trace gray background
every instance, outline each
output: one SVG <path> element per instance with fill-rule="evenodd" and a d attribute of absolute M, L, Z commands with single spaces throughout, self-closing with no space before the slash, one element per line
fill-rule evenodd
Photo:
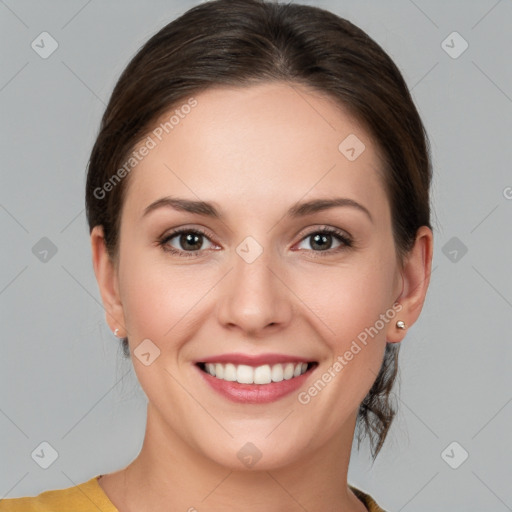
<path fill-rule="evenodd" d="M 17 497 L 68 487 L 127 465 L 139 453 L 145 428 L 146 400 L 128 361 L 124 361 L 117 341 L 107 327 L 93 270 L 84 209 L 85 168 L 102 113 L 117 78 L 133 54 L 157 30 L 198 2 L 188 1 L 28 1 L 0 0 L 0 29 L 2 64 L 0 71 L 1 260 L 0 293 L 2 332 L 0 366 L 0 497 Z M 390 54 L 404 74 L 431 139 L 434 170 L 433 194 L 435 250 L 431 285 L 422 316 L 402 341 L 400 384 L 395 389 L 400 410 L 382 452 L 372 467 L 365 442 L 357 453 L 355 441 L 348 481 L 371 494 L 388 511 L 512 511 L 511 466 L 512 452 L 511 319 L 512 145 L 512 0 L 450 1 L 400 0 L 392 1 L 305 1 L 331 10 L 364 29 Z M 45 60 L 30 47 L 42 31 L 48 31 L 60 46 Z M 59 455 L 48 469 L 41 468 L 30 455 L 46 440 Z M 456 30 L 470 46 L 457 58 L 452 58 L 441 43 Z M 45 236 L 58 248 L 42 262 L 34 247 Z M 462 48 L 460 40 L 448 41 L 452 53 Z M 463 448 L 470 455 L 456 470 L 451 467 L 460 463 Z M 444 451 L 455 440 L 454 450 Z"/>

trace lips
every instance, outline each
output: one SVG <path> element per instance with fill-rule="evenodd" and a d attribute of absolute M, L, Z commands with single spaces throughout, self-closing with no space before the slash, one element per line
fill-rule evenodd
<path fill-rule="evenodd" d="M 271 354 L 249 355 L 237 353 L 230 354 L 223 354 L 209 357 L 196 362 L 200 363 L 223 363 L 242 364 L 255 367 L 266 364 L 270 365 L 280 363 L 298 363 L 312 361 L 308 358 L 282 354 Z"/>
<path fill-rule="evenodd" d="M 255 356 L 240 354 L 224 354 L 204 359 L 196 363 L 201 375 L 211 388 L 232 401 L 243 403 L 265 403 L 274 401 L 298 389 L 310 375 L 318 363 L 301 357 L 276 354 L 266 354 Z"/>

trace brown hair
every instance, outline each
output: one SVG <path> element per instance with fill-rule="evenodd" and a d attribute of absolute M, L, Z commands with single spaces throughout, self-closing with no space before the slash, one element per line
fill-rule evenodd
<path fill-rule="evenodd" d="M 86 187 L 86 210 L 90 231 L 97 225 L 103 226 L 106 245 L 113 262 L 118 258 L 118 237 L 124 197 L 130 174 L 120 180 L 119 170 L 133 149 L 165 113 L 188 98 L 212 86 L 246 86 L 255 83 L 278 81 L 307 86 L 333 99 L 355 117 L 374 139 L 382 156 L 385 186 L 391 209 L 394 241 L 400 266 L 413 245 L 418 228 L 424 225 L 431 228 L 429 191 L 432 172 L 428 137 L 401 73 L 386 52 L 362 30 L 350 22 L 320 8 L 305 5 L 269 3 L 264 0 L 214 0 L 194 7 L 164 27 L 144 44 L 125 69 L 117 82 L 101 122 L 100 130 L 90 156 Z M 396 412 L 389 397 L 398 371 L 399 344 L 387 343 L 381 369 L 372 387 L 359 408 L 357 422 L 370 437 L 373 460 L 378 455 Z M 124 354 L 129 357 L 128 340 L 123 338 Z M 113 187 L 104 187 L 109 180 Z M 358 428 L 358 447 L 361 440 Z"/>

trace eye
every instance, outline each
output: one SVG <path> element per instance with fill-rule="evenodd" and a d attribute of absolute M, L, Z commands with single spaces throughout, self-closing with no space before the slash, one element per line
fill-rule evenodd
<path fill-rule="evenodd" d="M 352 247 L 353 243 L 349 236 L 344 232 L 335 228 L 326 227 L 312 232 L 305 236 L 301 241 L 311 240 L 309 243 L 312 251 L 318 253 L 327 253 L 326 255 L 341 251 L 348 247 Z M 332 249 L 333 239 L 339 243 L 338 247 Z M 324 254 L 319 254 L 319 256 L 324 256 Z"/>
<path fill-rule="evenodd" d="M 203 231 L 199 229 L 183 228 L 164 235 L 158 242 L 163 250 L 177 255 L 188 257 L 193 256 L 197 256 L 197 253 L 204 250 L 203 243 L 205 239 L 211 242 L 207 234 Z M 176 239 L 176 244 L 181 247 L 177 248 L 169 243 L 174 239 Z"/>
<path fill-rule="evenodd" d="M 201 251 L 206 250 L 203 246 L 205 239 L 214 246 L 206 232 L 196 228 L 181 228 L 165 235 L 158 241 L 158 245 L 165 251 L 179 256 L 190 257 L 197 257 Z M 306 249 L 318 254 L 314 256 L 327 256 L 353 246 L 351 238 L 344 232 L 338 229 L 329 227 L 325 227 L 309 233 L 301 240 L 301 243 L 309 239 L 311 240 L 310 245 L 311 249 Z M 333 240 L 339 244 L 333 249 Z M 178 245 L 178 247 L 170 243 L 174 239 L 176 239 L 174 243 Z"/>

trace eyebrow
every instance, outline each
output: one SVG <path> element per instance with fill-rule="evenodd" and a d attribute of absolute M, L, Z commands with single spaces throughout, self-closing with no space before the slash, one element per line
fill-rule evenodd
<path fill-rule="evenodd" d="M 165 207 L 194 214 L 202 215 L 221 220 L 224 218 L 217 207 L 212 202 L 198 201 L 167 196 L 155 201 L 145 208 L 142 216 L 144 217 L 154 210 Z M 349 207 L 354 208 L 366 214 L 373 224 L 373 219 L 368 209 L 354 200 L 349 198 L 333 198 L 331 199 L 317 199 L 306 202 L 294 204 L 288 211 L 287 215 L 293 218 L 298 218 L 337 207 Z"/>

